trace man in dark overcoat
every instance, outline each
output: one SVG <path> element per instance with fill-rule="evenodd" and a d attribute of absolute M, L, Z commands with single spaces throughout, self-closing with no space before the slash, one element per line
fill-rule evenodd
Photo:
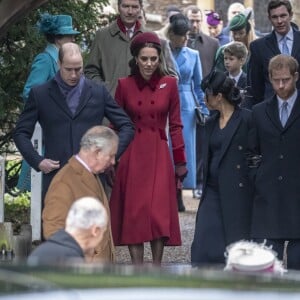
<path fill-rule="evenodd" d="M 299 76 L 297 71 L 299 67 L 297 60 L 290 55 L 279 54 L 270 60 L 269 67 L 270 81 L 275 92 L 273 97 L 253 107 L 253 128 L 250 135 L 250 148 L 255 156 L 261 156 L 261 163 L 251 171 L 255 189 L 252 224 L 252 237 L 261 240 L 267 239 L 267 244 L 272 246 L 278 254 L 279 260 L 283 258 L 284 251 L 287 251 L 287 267 L 294 269 L 300 269 L 300 188 L 299 180 L 300 176 L 300 142 L 299 138 L 300 128 L 300 96 L 295 86 Z M 284 246 L 288 240 L 288 245 L 285 250 Z"/>
<path fill-rule="evenodd" d="M 247 67 L 247 85 L 249 88 L 250 97 L 247 97 L 247 103 L 243 106 L 250 108 L 254 105 L 274 95 L 274 91 L 268 75 L 268 64 L 271 58 L 278 54 L 286 52 L 294 57 L 300 63 L 300 32 L 294 29 L 291 25 L 291 21 L 293 17 L 292 7 L 289 0 L 271 0 L 268 4 L 268 17 L 273 27 L 273 31 L 262 38 L 254 40 L 250 45 L 250 56 Z M 286 41 L 287 48 L 283 47 L 284 41 Z M 298 82 L 296 87 L 300 88 L 300 82 Z"/>
<path fill-rule="evenodd" d="M 29 97 L 17 123 L 14 133 L 14 140 L 17 147 L 26 161 L 37 171 L 43 171 L 43 198 L 52 179 L 59 169 L 65 165 L 70 157 L 79 152 L 81 136 L 90 128 L 97 125 L 101 125 L 104 116 L 111 122 L 118 131 L 119 137 L 119 145 L 117 155 L 118 159 L 133 137 L 134 133 L 133 124 L 125 112 L 119 106 L 111 96 L 104 86 L 95 83 L 84 77 L 82 73 L 83 67 L 83 60 L 79 46 L 73 43 L 66 43 L 60 48 L 59 55 L 59 59 L 60 69 L 53 79 L 44 84 L 32 88 L 30 92 Z M 32 144 L 31 140 L 36 122 L 39 122 L 43 131 L 44 145 L 44 155 L 39 155 Z"/>

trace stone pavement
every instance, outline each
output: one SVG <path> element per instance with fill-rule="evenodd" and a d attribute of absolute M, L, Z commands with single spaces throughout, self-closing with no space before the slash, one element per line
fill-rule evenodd
<path fill-rule="evenodd" d="M 183 194 L 183 198 L 186 209 L 186 211 L 182 213 L 179 213 L 181 233 L 182 242 L 182 246 L 176 247 L 165 247 L 162 263 L 171 264 L 169 263 L 184 264 L 190 264 L 190 248 L 193 238 L 195 222 L 196 212 L 199 204 L 199 200 L 192 198 L 192 190 L 184 190 Z M 127 246 L 116 247 L 116 262 L 121 263 L 130 264 L 131 262 Z M 150 247 L 148 242 L 145 246 L 145 262 L 151 261 L 151 252 Z"/>

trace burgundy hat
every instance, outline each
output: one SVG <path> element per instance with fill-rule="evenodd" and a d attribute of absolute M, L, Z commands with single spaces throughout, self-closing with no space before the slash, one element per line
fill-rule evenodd
<path fill-rule="evenodd" d="M 207 18 L 206 19 L 207 24 L 211 26 L 215 26 L 219 25 L 219 24 L 221 21 L 221 19 L 219 14 L 213 11 L 209 11 L 211 12 L 206 13 Z"/>
<path fill-rule="evenodd" d="M 152 32 L 144 32 L 135 36 L 132 41 L 130 47 L 131 54 L 134 56 L 136 56 L 139 50 L 143 47 L 148 43 L 154 44 L 157 48 L 161 49 L 161 43 L 159 38 L 156 33 Z"/>

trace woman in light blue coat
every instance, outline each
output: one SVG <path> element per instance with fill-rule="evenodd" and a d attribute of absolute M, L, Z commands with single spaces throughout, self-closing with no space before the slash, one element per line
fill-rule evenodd
<path fill-rule="evenodd" d="M 26 102 L 28 98 L 30 90 L 34 86 L 42 84 L 54 77 L 59 68 L 58 65 L 58 52 L 60 47 L 65 43 L 74 41 L 74 36 L 80 33 L 72 28 L 72 17 L 68 15 L 51 15 L 46 13 L 41 15 L 41 17 L 37 25 L 39 32 L 44 35 L 47 41 L 47 45 L 43 52 L 39 53 L 34 59 L 32 63 L 30 72 L 23 90 L 23 100 Z M 21 191 L 31 191 L 30 184 L 31 170 L 26 161 L 23 161 L 17 187 Z"/>
<path fill-rule="evenodd" d="M 184 128 L 183 129 L 184 140 L 186 149 L 188 174 L 183 183 L 183 189 L 196 189 L 196 128 L 195 101 L 199 104 L 202 109 L 202 113 L 209 116 L 209 112 L 203 100 L 204 96 L 200 86 L 202 78 L 202 69 L 198 51 L 186 47 L 187 35 L 190 28 L 189 20 L 183 14 L 175 14 L 170 19 L 170 24 L 168 32 L 170 43 L 170 47 L 176 64 L 179 80 L 178 84 L 179 88 L 181 111 L 181 117 Z M 178 199 L 179 210 L 183 212 L 184 208 L 182 201 Z M 179 197 L 182 197 L 181 192 Z"/>

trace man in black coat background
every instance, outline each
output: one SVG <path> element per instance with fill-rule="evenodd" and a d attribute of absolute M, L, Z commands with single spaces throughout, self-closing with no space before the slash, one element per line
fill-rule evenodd
<path fill-rule="evenodd" d="M 274 91 L 271 83 L 269 79 L 268 68 L 268 64 L 271 58 L 278 54 L 286 52 L 286 54 L 292 55 L 300 63 L 300 32 L 294 28 L 291 22 L 293 15 L 292 7 L 289 0 L 271 0 L 268 4 L 268 17 L 273 27 L 273 31 L 262 38 L 254 40 L 250 45 L 250 56 L 247 67 L 247 84 L 250 88 L 249 92 L 251 97 L 248 97 L 248 102 L 246 106 L 250 108 L 254 105 L 274 95 Z M 283 47 L 283 42 L 286 40 L 287 48 Z M 297 88 L 300 88 L 300 83 L 298 80 L 297 84 Z"/>

